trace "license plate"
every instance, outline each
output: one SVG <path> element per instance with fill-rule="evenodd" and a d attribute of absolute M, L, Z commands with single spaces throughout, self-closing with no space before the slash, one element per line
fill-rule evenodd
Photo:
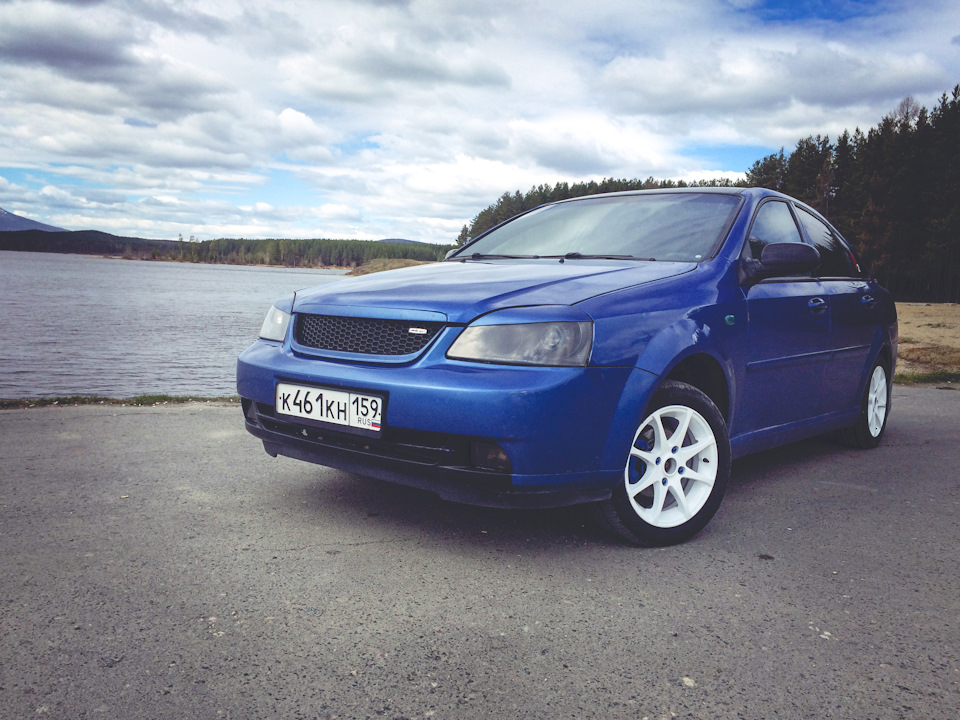
<path fill-rule="evenodd" d="M 276 388 L 276 409 L 278 413 L 365 430 L 379 432 L 381 428 L 383 401 L 381 397 L 320 387 L 313 387 L 282 383 L 277 383 Z"/>

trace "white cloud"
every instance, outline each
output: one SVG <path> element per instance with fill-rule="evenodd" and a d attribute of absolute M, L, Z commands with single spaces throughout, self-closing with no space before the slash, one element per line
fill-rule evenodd
<path fill-rule="evenodd" d="M 402 237 L 447 243 L 475 214 L 505 191 L 606 176 L 691 178 L 734 177 L 746 167 L 724 167 L 719 160 L 730 147 L 789 148 L 803 136 L 872 126 L 906 94 L 930 106 L 960 78 L 960 8 L 940 0 L 918 0 L 912 4 L 817 4 L 826 15 L 801 18 L 767 11 L 762 0 L 694 0 L 682 3 L 618 0 L 589 4 L 560 0 L 549 3 L 422 1 L 395 3 L 296 0 L 137 4 L 114 0 L 78 5 L 42 0 L 0 2 L 0 199 L 7 210 L 65 227 L 95 227 L 123 234 L 226 236 Z"/>
<path fill-rule="evenodd" d="M 359 208 L 353 207 L 345 204 L 327 203 L 320 206 L 316 211 L 315 216 L 324 220 L 348 220 L 357 221 L 361 219 L 362 213 Z"/>

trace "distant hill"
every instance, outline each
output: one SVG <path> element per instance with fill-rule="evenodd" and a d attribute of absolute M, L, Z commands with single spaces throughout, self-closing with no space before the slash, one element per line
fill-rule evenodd
<path fill-rule="evenodd" d="M 0 250 L 90 254 L 119 255 L 138 257 L 148 257 L 152 255 L 163 254 L 172 255 L 180 250 L 177 241 L 121 237 L 94 230 L 68 231 L 52 228 L 48 230 L 30 229 L 15 231 L 0 231 Z"/>
<path fill-rule="evenodd" d="M 63 228 L 52 226 L 20 216 L 14 214 L 0 208 L 0 232 L 32 230 L 47 231 L 45 232 L 55 231 L 66 232 Z"/>
<path fill-rule="evenodd" d="M 452 247 L 405 240 L 375 241 L 323 239 L 234 239 L 224 238 L 202 241 L 162 240 L 117 236 L 94 230 L 72 231 L 44 231 L 33 229 L 17 231 L 0 231 L 0 250 L 119 256 L 134 259 L 160 259 L 207 263 L 276 265 L 292 267 L 357 267 L 376 258 L 408 259 L 422 261 L 437 261 Z"/>
<path fill-rule="evenodd" d="M 378 241 L 383 243 L 402 244 L 426 244 L 419 241 L 410 240 L 408 239 L 390 238 L 388 239 L 382 239 Z"/>

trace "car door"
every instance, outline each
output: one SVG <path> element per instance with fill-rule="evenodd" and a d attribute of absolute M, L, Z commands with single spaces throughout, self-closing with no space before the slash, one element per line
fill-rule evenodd
<path fill-rule="evenodd" d="M 748 282 L 743 288 L 747 304 L 749 342 L 743 354 L 743 390 L 737 432 L 753 432 L 799 421 L 819 415 L 825 369 L 830 357 L 830 308 L 823 286 L 810 274 L 766 278 L 757 282 Z M 746 259 L 758 259 L 763 247 L 770 243 L 803 242 L 791 207 L 786 201 L 770 200 L 758 207 L 742 256 Z"/>
<path fill-rule="evenodd" d="M 821 254 L 821 265 L 816 271 L 831 313 L 831 359 L 825 368 L 823 386 L 822 413 L 846 410 L 856 406 L 859 398 L 859 385 L 866 371 L 875 335 L 880 324 L 878 298 L 872 295 L 869 283 L 862 277 L 851 250 L 834 230 L 821 219 L 802 207 L 797 207 L 797 215 L 807 236 Z"/>

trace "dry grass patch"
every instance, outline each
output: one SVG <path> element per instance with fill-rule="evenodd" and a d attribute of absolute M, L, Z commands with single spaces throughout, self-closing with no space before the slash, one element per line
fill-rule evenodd
<path fill-rule="evenodd" d="M 417 265 L 428 264 L 429 261 L 421 261 L 410 259 L 397 258 L 393 259 L 377 258 L 355 268 L 346 275 L 351 276 L 357 276 L 389 270 Z"/>
<path fill-rule="evenodd" d="M 917 375 L 960 376 L 960 305 L 951 303 L 934 304 L 920 303 L 897 303 L 900 339 L 898 359 L 898 375 L 912 376 Z"/>

